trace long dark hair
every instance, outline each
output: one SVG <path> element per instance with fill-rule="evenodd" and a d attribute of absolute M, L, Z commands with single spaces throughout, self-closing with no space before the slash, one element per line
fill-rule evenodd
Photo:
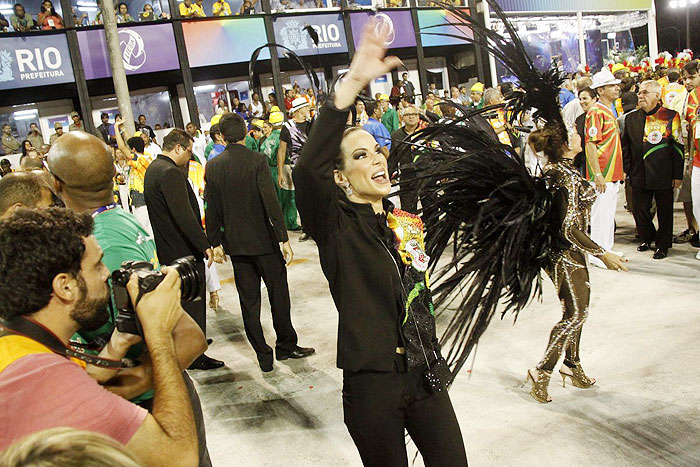
<path fill-rule="evenodd" d="M 22 153 L 22 157 L 25 157 L 27 154 L 28 150 L 26 146 L 28 144 L 30 148 L 33 147 L 31 142 L 28 140 L 26 139 L 22 141 L 21 145 Z"/>
<path fill-rule="evenodd" d="M 57 15 L 56 10 L 53 4 L 50 0 L 44 0 L 41 2 L 40 11 L 41 13 L 45 13 L 46 11 L 45 6 L 44 8 L 44 3 L 48 2 L 51 6 L 51 12 L 50 10 L 51 15 Z"/>

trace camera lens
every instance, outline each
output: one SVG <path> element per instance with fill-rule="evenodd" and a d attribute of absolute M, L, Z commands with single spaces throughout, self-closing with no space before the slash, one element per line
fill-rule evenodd
<path fill-rule="evenodd" d="M 193 256 L 189 256 L 175 260 L 171 265 L 178 273 L 181 279 L 181 300 L 188 302 L 198 300 L 200 289 L 204 283 L 205 278 L 200 275 L 196 267 L 196 262 Z"/>

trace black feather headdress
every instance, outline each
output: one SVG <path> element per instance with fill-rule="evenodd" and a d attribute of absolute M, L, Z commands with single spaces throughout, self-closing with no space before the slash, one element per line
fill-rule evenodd
<path fill-rule="evenodd" d="M 498 143 L 479 123 L 478 116 L 495 108 L 491 107 L 479 110 L 463 109 L 463 116 L 449 123 L 433 125 L 412 135 L 409 144 L 413 145 L 416 178 L 409 183 L 421 201 L 421 214 L 426 230 L 426 251 L 431 258 L 432 288 L 435 303 L 442 312 L 456 305 L 441 337 L 443 351 L 455 374 L 464 364 L 500 305 L 502 318 L 509 310 L 516 316 L 532 298 L 541 293 L 541 270 L 548 265 L 557 229 L 550 221 L 551 195 L 544 179 L 532 177 L 520 156 L 512 147 Z M 440 3 L 461 21 L 450 25 L 472 28 L 474 35 L 473 40 L 453 34 L 429 33 L 460 38 L 484 47 L 516 75 L 523 91 L 503 105 L 511 122 L 526 112 L 531 112 L 536 123 L 565 132 L 558 101 L 559 88 L 564 80 L 555 67 L 545 72 L 538 71 L 529 57 L 516 31 L 494 0 L 486 0 L 505 26 L 507 38 L 481 25 L 463 9 Z"/>

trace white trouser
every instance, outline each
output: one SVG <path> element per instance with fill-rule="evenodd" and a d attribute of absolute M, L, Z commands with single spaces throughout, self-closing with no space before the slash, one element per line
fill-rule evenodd
<path fill-rule="evenodd" d="M 691 193 L 692 201 L 693 213 L 696 219 L 700 219 L 700 167 L 693 166 L 692 170 L 691 179 Z"/>
<path fill-rule="evenodd" d="M 153 238 L 153 233 L 148 214 L 147 206 L 143 205 L 145 206 L 133 207 L 133 213 L 136 218 L 141 225 L 147 232 Z"/>
<path fill-rule="evenodd" d="M 591 239 L 601 247 L 608 251 L 612 250 L 614 243 L 615 213 L 617 208 L 619 184 L 618 182 L 606 182 L 606 189 L 604 193 L 597 193 L 597 197 L 591 209 Z"/>
<path fill-rule="evenodd" d="M 216 267 L 216 263 L 212 263 L 211 267 L 206 267 L 205 271 L 206 281 L 206 288 L 209 293 L 216 292 L 221 289 L 221 287 Z M 204 261 L 207 261 L 206 257 Z"/>

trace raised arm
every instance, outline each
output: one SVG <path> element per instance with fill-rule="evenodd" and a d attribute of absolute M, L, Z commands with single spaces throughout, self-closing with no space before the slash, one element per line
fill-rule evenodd
<path fill-rule="evenodd" d="M 131 150 L 127 146 L 121 134 L 122 128 L 124 121 L 119 118 L 115 119 L 114 128 L 115 137 L 117 144 L 117 146 L 123 154 L 131 160 L 132 160 L 133 156 Z"/>
<path fill-rule="evenodd" d="M 197 461 L 198 444 L 193 412 L 181 370 L 178 364 L 175 346 L 172 333 L 183 312 L 180 304 L 180 279 L 174 270 L 166 271 L 166 277 L 155 291 L 144 295 L 136 308 L 143 327 L 152 364 L 155 393 L 152 414 L 147 416 L 143 423 L 127 445 L 128 450 L 135 453 L 145 465 L 161 465 L 186 466 L 195 465 Z M 133 301 L 138 294 L 138 287 L 135 275 L 127 286 Z"/>
<path fill-rule="evenodd" d="M 616 270 L 628 270 L 624 264 L 627 260 L 607 251 L 595 243 L 587 234 L 577 227 L 576 217 L 580 215 L 580 208 L 576 202 L 575 194 L 576 187 L 573 182 L 573 176 L 564 176 L 560 181 L 559 189 L 555 192 L 553 202 L 553 210 L 562 221 L 562 233 L 565 239 L 570 242 L 575 250 L 595 256 L 601 259 L 609 269 Z M 573 206 L 569 205 L 573 202 Z"/>
<path fill-rule="evenodd" d="M 296 202 L 305 230 L 318 242 L 331 235 L 337 223 L 337 212 L 338 194 L 334 179 L 334 160 L 339 155 L 342 138 L 349 111 L 359 93 L 374 79 L 387 73 L 402 62 L 395 56 L 385 57 L 385 34 L 376 34 L 374 21 L 369 21 L 365 27 L 360 45 L 354 56 L 350 69 L 320 112 L 309 137 L 295 166 L 293 175 L 296 191 Z"/>

